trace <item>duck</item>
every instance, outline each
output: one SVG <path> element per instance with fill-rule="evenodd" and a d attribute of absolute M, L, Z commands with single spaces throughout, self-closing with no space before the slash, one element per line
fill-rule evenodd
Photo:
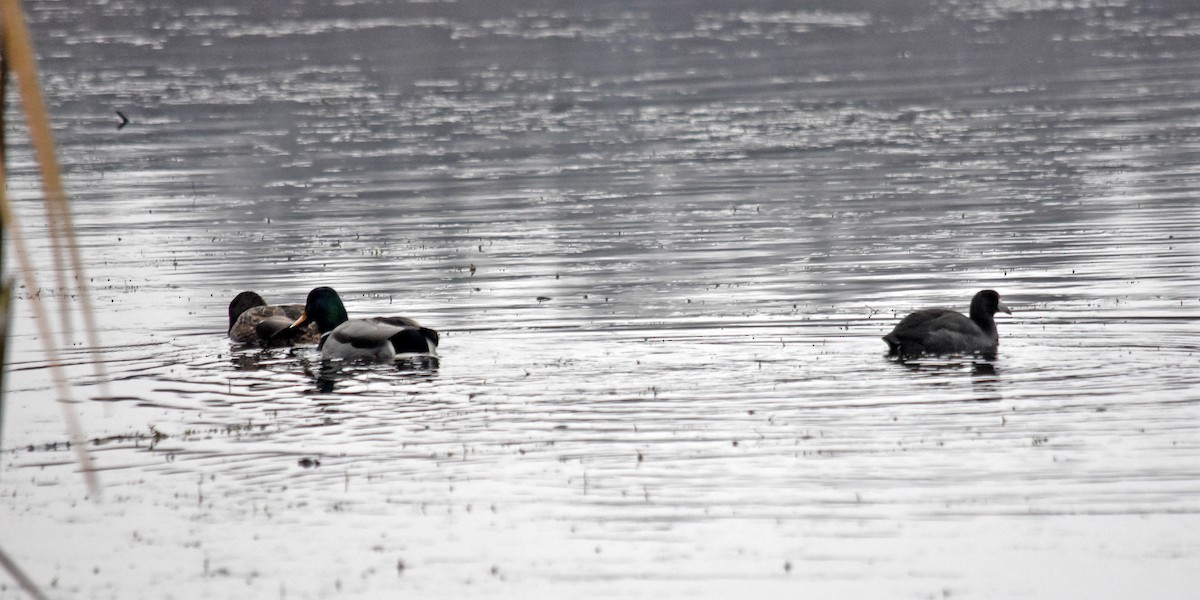
<path fill-rule="evenodd" d="M 229 319 L 228 336 L 235 342 L 256 344 L 264 346 L 282 346 L 300 344 L 318 344 L 321 333 L 313 326 L 291 330 L 288 334 L 281 333 L 290 328 L 294 321 L 303 314 L 304 306 L 299 304 L 277 305 L 269 305 L 257 292 L 245 291 L 238 294 L 231 302 L 228 309 Z"/>
<path fill-rule="evenodd" d="M 378 362 L 391 361 L 398 354 L 416 353 L 435 354 L 440 337 L 435 330 L 422 326 L 413 319 L 397 316 L 350 319 L 338 292 L 329 287 L 317 287 L 308 294 L 302 313 L 289 327 L 296 328 L 314 322 L 321 335 L 318 347 L 324 360 L 356 360 Z"/>
<path fill-rule="evenodd" d="M 1011 310 L 1002 302 L 998 293 L 993 290 L 982 290 L 975 294 L 970 303 L 969 317 L 953 310 L 941 308 L 931 308 L 919 310 L 903 318 L 892 331 L 881 338 L 889 345 L 889 354 L 910 357 L 926 354 L 995 354 L 999 341 L 994 316 L 998 311 L 1011 315 Z"/>

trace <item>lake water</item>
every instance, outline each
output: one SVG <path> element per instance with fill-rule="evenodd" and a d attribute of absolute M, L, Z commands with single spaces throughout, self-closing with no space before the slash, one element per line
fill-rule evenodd
<path fill-rule="evenodd" d="M 905 598 L 1192 598 L 1200 578 L 1200 142 L 1200 10 L 1186 2 L 974 0 L 947 2 L 550 1 L 31 2 L 28 6 L 101 328 L 109 387 L 99 385 L 76 325 L 66 327 L 74 393 L 104 493 L 90 498 L 71 451 L 26 299 L 18 303 L 9 361 L 0 471 L 0 544 L 55 598 L 734 597 Z M 443 332 L 439 358 L 325 370 L 316 351 L 236 348 L 224 336 L 228 300 L 248 288 L 275 302 L 298 302 L 318 284 L 339 289 L 352 315 L 405 314 Z M 998 289 L 1014 314 L 998 316 L 1001 345 L 997 358 L 890 361 L 880 337 L 915 307 L 965 305 L 982 288 Z M 29 149 L 13 126 L 12 194 L 40 265 L 41 298 L 79 307 L 55 287 Z M 3 576 L 0 598 L 25 597 Z"/>

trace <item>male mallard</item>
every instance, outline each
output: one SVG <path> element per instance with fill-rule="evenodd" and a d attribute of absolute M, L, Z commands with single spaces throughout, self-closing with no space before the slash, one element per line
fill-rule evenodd
<path fill-rule="evenodd" d="M 969 318 L 954 310 L 935 308 L 919 310 L 903 318 L 892 332 L 882 338 L 889 346 L 890 353 L 909 357 L 924 354 L 994 353 L 998 345 L 998 334 L 993 315 L 1000 310 L 1011 315 L 1011 310 L 1000 301 L 999 294 L 992 290 L 984 290 L 977 293 L 971 301 Z"/>
<path fill-rule="evenodd" d="M 439 339 L 437 331 L 419 325 L 416 321 L 403 317 L 380 317 L 350 320 L 338 293 L 329 287 L 317 287 L 309 293 L 302 314 L 290 326 L 294 328 L 314 321 L 322 335 L 319 345 L 323 358 L 348 360 L 361 359 L 383 362 L 392 360 L 398 353 L 435 353 Z"/>
<path fill-rule="evenodd" d="M 246 291 L 237 295 L 229 305 L 229 325 L 228 334 L 232 341 L 272 346 L 319 343 L 320 333 L 313 326 L 291 330 L 290 325 L 304 313 L 304 307 L 298 304 L 269 306 L 260 295 L 251 291 Z M 289 333 L 281 333 L 288 329 Z"/>

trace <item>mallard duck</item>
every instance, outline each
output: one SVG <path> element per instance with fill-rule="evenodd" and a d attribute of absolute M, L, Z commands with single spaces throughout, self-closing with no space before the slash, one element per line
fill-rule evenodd
<path fill-rule="evenodd" d="M 994 353 L 998 346 L 998 334 L 994 320 L 995 313 L 1001 311 L 1011 315 L 1011 310 L 1001 302 L 999 294 L 992 290 L 984 290 L 977 293 L 971 301 L 969 318 L 958 312 L 948 309 L 934 308 L 919 310 L 907 316 L 888 334 L 882 338 L 888 344 L 891 355 L 916 356 L 922 354 Z"/>
<path fill-rule="evenodd" d="M 290 326 L 294 328 L 314 321 L 322 335 L 319 344 L 323 359 L 364 360 L 383 362 L 392 360 L 397 354 L 410 353 L 435 353 L 439 339 L 437 331 L 419 325 L 416 321 L 403 317 L 379 317 L 351 320 L 337 292 L 330 287 L 317 287 L 309 293 L 302 313 Z"/>
<path fill-rule="evenodd" d="M 320 332 L 313 326 L 294 329 L 289 329 L 293 322 L 303 314 L 304 307 L 298 304 L 269 306 L 260 295 L 252 291 L 246 291 L 237 295 L 229 305 L 229 325 L 228 334 L 231 339 L 237 342 L 274 346 L 301 344 L 315 344 L 319 342 Z"/>

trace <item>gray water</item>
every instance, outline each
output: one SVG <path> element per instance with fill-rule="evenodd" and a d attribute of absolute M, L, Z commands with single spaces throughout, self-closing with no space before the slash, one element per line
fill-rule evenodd
<path fill-rule="evenodd" d="M 1185 2 L 963 0 L 955 2 L 383 2 L 32 2 L 28 7 L 99 317 L 110 386 L 96 381 L 75 323 L 67 359 L 104 494 L 90 499 L 70 450 L 26 301 L 17 305 L 0 462 L 0 544 L 57 598 L 471 597 L 1190 598 L 1200 584 L 1200 287 L 1200 167 L 1200 10 Z M 255 289 L 274 302 L 298 302 L 318 284 L 339 289 L 352 315 L 405 314 L 443 332 L 438 358 L 329 371 L 313 348 L 271 350 L 237 347 L 224 338 L 226 305 L 239 290 Z M 880 337 L 915 307 L 965 307 L 974 291 L 998 289 L 1014 315 L 999 315 L 999 355 L 892 362 Z M 31 154 L 13 126 L 12 194 L 36 249 L 43 300 L 79 305 L 54 287 Z M 11 582 L 0 581 L 0 598 L 23 597 Z"/>

